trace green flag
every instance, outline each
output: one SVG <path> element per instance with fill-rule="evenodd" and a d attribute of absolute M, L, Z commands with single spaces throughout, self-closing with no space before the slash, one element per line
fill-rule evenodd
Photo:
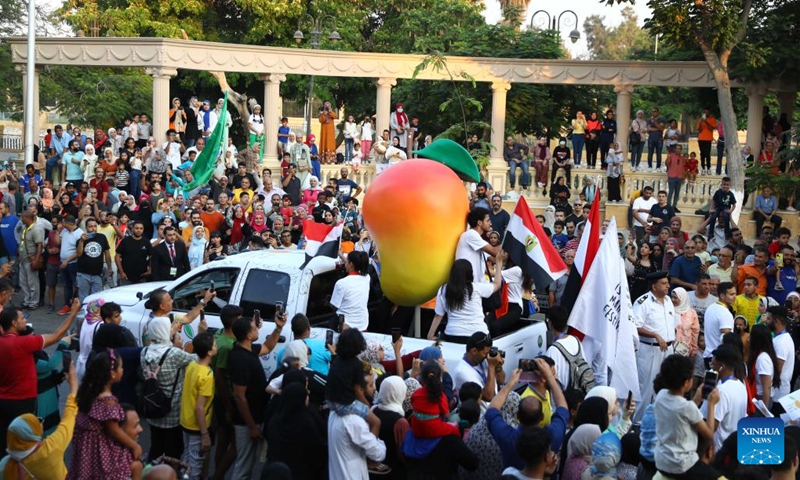
<path fill-rule="evenodd" d="M 224 97 L 224 101 L 219 118 L 215 127 L 207 141 L 205 147 L 196 159 L 190 170 L 193 177 L 193 181 L 183 186 L 181 190 L 189 191 L 207 183 L 211 178 L 216 167 L 217 162 L 219 158 L 224 158 L 227 147 L 228 135 L 227 118 L 228 92 L 226 91 Z"/>

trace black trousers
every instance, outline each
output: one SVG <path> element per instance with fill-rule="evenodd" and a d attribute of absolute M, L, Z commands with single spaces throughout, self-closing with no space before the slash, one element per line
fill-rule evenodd
<path fill-rule="evenodd" d="M 620 177 L 607 177 L 607 181 L 608 201 L 621 201 L 620 184 Z"/>
<path fill-rule="evenodd" d="M 509 304 L 507 313 L 501 317 L 493 321 L 489 322 L 490 335 L 494 338 L 513 330 L 518 322 L 522 314 L 522 308 L 517 304 Z"/>
<path fill-rule="evenodd" d="M 711 170 L 711 151 L 712 141 L 698 141 L 698 145 L 700 152 L 701 168 L 705 170 Z"/>
<path fill-rule="evenodd" d="M 19 416 L 27 413 L 36 414 L 37 401 L 36 398 L 21 400 L 12 400 L 0 399 L 0 452 L 2 452 L 2 457 L 6 455 L 7 438 L 6 434 L 12 421 Z"/>
<path fill-rule="evenodd" d="M 757 226 L 757 231 L 756 235 L 760 236 L 763 226 L 766 221 L 773 223 L 774 227 L 774 231 L 781 227 L 782 222 L 782 218 L 778 216 L 773 212 L 769 217 L 766 217 L 759 212 L 754 210 L 753 216 Z"/>

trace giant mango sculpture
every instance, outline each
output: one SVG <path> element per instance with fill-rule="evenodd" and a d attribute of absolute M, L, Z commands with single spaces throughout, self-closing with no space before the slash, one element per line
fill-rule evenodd
<path fill-rule="evenodd" d="M 435 296 L 439 287 L 446 282 L 453 262 L 459 237 L 465 230 L 469 202 L 463 181 L 479 182 L 478 169 L 471 155 L 460 145 L 450 140 L 443 139 L 435 141 L 426 148 L 416 152 L 422 158 L 403 161 L 384 171 L 369 186 L 364 202 L 363 217 L 379 249 L 381 264 L 381 284 L 384 294 L 394 303 L 405 306 L 412 306 L 426 302 Z"/>

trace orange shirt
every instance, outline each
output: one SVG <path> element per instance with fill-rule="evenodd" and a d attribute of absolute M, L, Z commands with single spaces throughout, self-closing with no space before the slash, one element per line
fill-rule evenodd
<path fill-rule="evenodd" d="M 754 265 L 742 265 L 738 266 L 737 277 L 737 291 L 740 295 L 744 293 L 744 283 L 747 277 L 751 276 L 758 279 L 758 284 L 756 288 L 756 294 L 767 297 L 767 290 L 768 282 L 766 272 L 766 266 L 762 272 Z"/>
<path fill-rule="evenodd" d="M 714 131 L 716 128 L 717 122 L 716 118 L 712 116 L 708 116 L 705 120 L 701 119 L 699 120 L 697 125 L 698 133 L 698 141 L 714 141 Z"/>

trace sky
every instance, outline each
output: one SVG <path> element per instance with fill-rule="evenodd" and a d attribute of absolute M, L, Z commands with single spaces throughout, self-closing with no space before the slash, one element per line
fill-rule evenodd
<path fill-rule="evenodd" d="M 557 17 L 562 11 L 571 10 L 578 15 L 578 29 L 581 33 L 581 37 L 576 44 L 572 44 L 567 35 L 576 27 L 569 22 L 574 22 L 574 16 L 567 14 L 562 17 L 561 26 L 561 33 L 567 47 L 575 59 L 588 54 L 585 35 L 583 31 L 583 23 L 588 16 L 598 14 L 605 17 L 605 26 L 614 26 L 619 24 L 622 19 L 621 12 L 626 5 L 615 5 L 610 7 L 600 3 L 599 0 L 576 0 L 542 1 L 533 0 L 525 16 L 524 24 L 526 28 L 530 23 L 532 14 L 540 9 Z M 483 13 L 488 23 L 493 24 L 498 22 L 502 16 L 499 0 L 484 0 L 487 8 Z M 645 18 L 649 17 L 650 11 L 646 4 L 647 0 L 637 0 L 633 7 L 637 13 L 639 24 L 643 24 Z M 547 17 L 542 12 L 536 15 L 537 24 L 542 18 L 546 23 Z"/>

